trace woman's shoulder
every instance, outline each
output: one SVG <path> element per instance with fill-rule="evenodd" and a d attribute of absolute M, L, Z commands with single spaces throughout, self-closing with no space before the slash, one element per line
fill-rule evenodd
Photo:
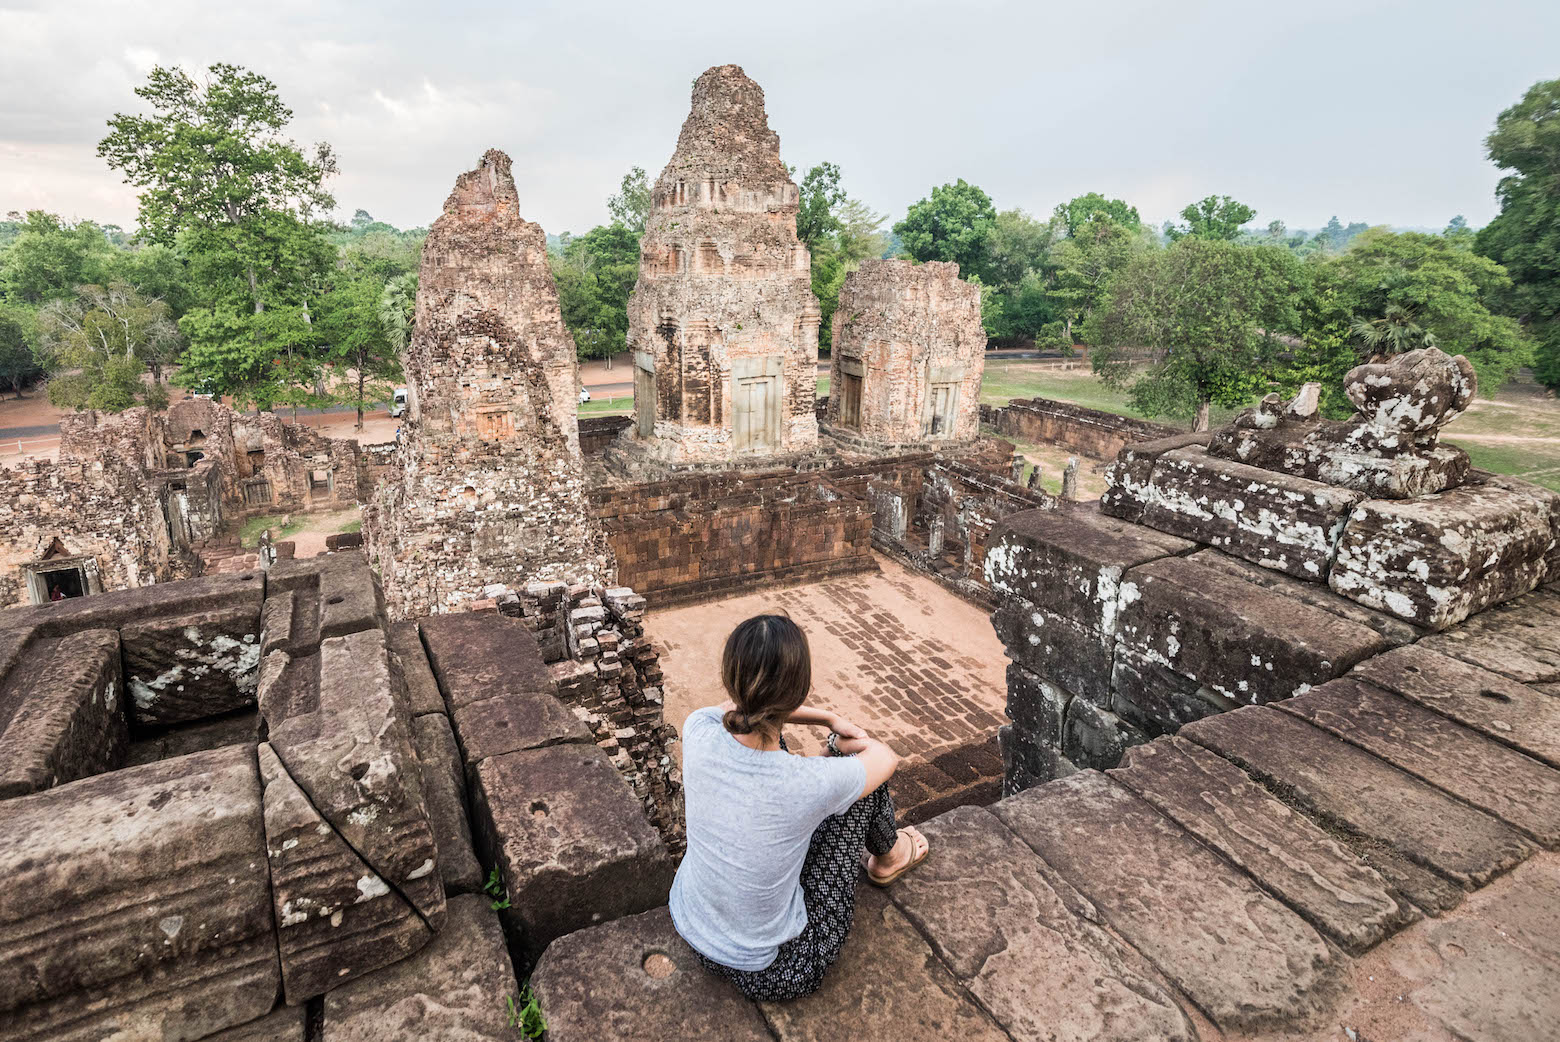
<path fill-rule="evenodd" d="M 725 711 L 719 706 L 707 706 L 695 710 L 689 714 L 684 723 L 681 736 L 686 740 L 690 735 L 712 729 L 724 729 L 723 719 Z"/>

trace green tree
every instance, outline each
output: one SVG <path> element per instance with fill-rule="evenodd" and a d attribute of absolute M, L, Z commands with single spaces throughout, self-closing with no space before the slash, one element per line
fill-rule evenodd
<path fill-rule="evenodd" d="M 844 263 L 854 266 L 867 259 L 884 257 L 888 249 L 888 235 L 881 229 L 887 216 L 874 211 L 862 201 L 844 195 L 835 208 L 834 215 L 840 226 L 837 236 L 839 253 Z"/>
<path fill-rule="evenodd" d="M 1295 303 L 1304 272 L 1290 252 L 1274 246 L 1242 246 L 1222 239 L 1187 236 L 1167 250 L 1140 253 L 1113 279 L 1104 306 L 1091 319 L 1092 366 L 1109 386 L 1128 388 L 1133 406 L 1151 415 L 1168 414 L 1194 417 L 1195 430 L 1208 429 L 1210 405 L 1237 406 L 1248 401 L 1269 382 L 1281 350 L 1281 335 L 1299 328 Z M 1150 354 L 1146 366 L 1141 365 L 1144 349 Z"/>
<path fill-rule="evenodd" d="M 1476 235 L 1476 251 L 1503 266 L 1512 283 L 1495 294 L 1495 302 L 1503 312 L 1528 324 L 1537 341 L 1533 362 L 1536 379 L 1549 387 L 1560 391 L 1560 83 L 1560 79 L 1535 83 L 1518 103 L 1501 112 L 1485 143 L 1488 156 L 1505 173 L 1497 188 L 1501 212 Z"/>
<path fill-rule="evenodd" d="M 138 217 L 142 233 L 154 242 L 180 246 L 192 258 L 191 272 L 199 305 L 185 315 L 182 326 L 191 343 L 179 379 L 264 404 L 301 398 L 295 380 L 312 380 L 319 367 L 305 352 L 311 341 L 308 303 L 335 258 L 314 215 L 335 205 L 324 184 L 337 170 L 331 147 L 320 143 L 309 153 L 282 135 L 292 115 L 268 78 L 234 65 L 215 64 L 201 83 L 181 70 L 155 67 L 135 93 L 152 106 L 152 116 L 116 114 L 97 152 L 140 189 Z"/>
<path fill-rule="evenodd" d="M 415 305 L 419 279 L 417 272 L 395 276 L 386 282 L 382 289 L 378 306 L 378 319 L 388 341 L 398 357 L 403 356 L 410 343 L 415 317 Z"/>
<path fill-rule="evenodd" d="M 997 215 L 989 198 L 979 187 L 961 180 L 935 187 L 929 196 L 912 205 L 904 219 L 892 226 L 907 253 L 917 261 L 951 261 L 959 264 L 961 275 L 968 279 L 974 276 L 985 277 L 987 244 Z"/>
<path fill-rule="evenodd" d="M 617 220 L 577 237 L 564 236 L 561 249 L 549 256 L 564 320 L 574 338 L 580 358 L 605 358 L 610 362 L 611 356 L 626 350 L 627 307 L 638 273 L 640 235 Z"/>
<path fill-rule="evenodd" d="M 49 349 L 64 372 L 49 382 L 49 400 L 59 407 L 117 412 L 139 403 L 161 409 L 169 399 L 162 375 L 177 353 L 180 342 L 179 331 L 164 300 L 146 298 L 125 282 L 114 282 L 106 285 L 82 285 L 75 300 L 53 300 L 39 312 L 40 329 Z M 152 378 L 150 385 L 142 379 L 149 371 Z"/>
<path fill-rule="evenodd" d="M 839 186 L 841 176 L 839 166 L 825 162 L 812 167 L 799 183 L 799 206 L 796 221 L 798 238 L 812 251 L 826 240 L 831 240 L 842 230 L 842 224 L 834 213 L 845 197 Z"/>
<path fill-rule="evenodd" d="M 1345 253 L 1321 262 L 1314 286 L 1331 294 L 1332 308 L 1315 311 L 1307 338 L 1319 332 L 1327 339 L 1345 332 L 1361 361 L 1374 354 L 1393 353 L 1432 343 L 1449 352 L 1465 354 L 1476 369 L 1481 392 L 1492 396 L 1531 356 L 1531 344 L 1514 319 L 1494 313 L 1490 306 L 1511 288 L 1511 279 L 1501 266 L 1443 236 L 1373 228 L 1355 237 Z M 1377 331 L 1377 340 L 1365 335 L 1367 328 Z"/>
<path fill-rule="evenodd" d="M 1092 222 L 1103 220 L 1135 230 L 1141 225 L 1141 218 L 1136 208 L 1119 199 L 1109 199 L 1098 193 L 1090 192 L 1055 207 L 1054 215 L 1063 225 L 1064 234 L 1068 237 L 1076 237 L 1085 226 Z"/>
<path fill-rule="evenodd" d="M 345 266 L 328 292 L 320 298 L 318 332 L 325 344 L 325 358 L 335 377 L 331 384 L 333 402 L 353 407 L 356 414 L 355 429 L 362 430 L 364 409 L 374 403 L 389 400 L 393 391 L 393 382 L 401 378 L 398 343 L 399 323 L 385 321 L 383 308 L 387 286 L 373 274 Z"/>
<path fill-rule="evenodd" d="M 0 388 L 10 389 L 18 398 L 22 398 L 24 389 L 34 380 L 44 375 L 44 367 L 34 346 L 36 317 L 29 309 L 0 303 Z"/>
<path fill-rule="evenodd" d="M 1464 248 L 1472 248 L 1476 241 L 1476 233 L 1469 226 L 1465 217 L 1461 214 L 1453 216 L 1441 235 L 1447 239 Z"/>
<path fill-rule="evenodd" d="M 619 193 L 609 197 L 607 204 L 609 212 L 614 221 L 621 224 L 637 237 L 643 233 L 652 205 L 652 189 L 645 170 L 635 165 L 621 180 Z"/>
<path fill-rule="evenodd" d="M 36 210 L 28 212 L 15 237 L 0 255 L 0 293 L 6 300 L 36 305 L 55 299 L 68 299 L 74 296 L 77 286 L 98 281 L 104 276 L 113 250 L 99 226 L 89 221 L 68 224 L 55 215 Z"/>
<path fill-rule="evenodd" d="M 1189 204 L 1181 213 L 1184 226 L 1166 225 L 1166 233 L 1172 242 L 1187 237 L 1232 241 L 1240 237 L 1242 226 L 1254 219 L 1256 210 L 1228 196 L 1211 195 L 1198 202 Z"/>

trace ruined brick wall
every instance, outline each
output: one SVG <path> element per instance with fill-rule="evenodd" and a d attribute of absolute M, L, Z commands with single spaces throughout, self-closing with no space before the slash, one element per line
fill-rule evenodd
<path fill-rule="evenodd" d="M 876 568 L 871 556 L 872 513 L 864 499 L 830 486 L 824 478 L 789 475 L 774 475 L 746 487 L 738 479 L 720 483 L 695 479 L 684 489 L 674 481 L 639 488 L 629 503 L 616 503 L 602 522 L 617 562 L 620 581 L 651 597 L 657 606 L 703 599 L 761 583 L 808 581 Z M 623 512 L 632 505 L 640 512 Z"/>
<path fill-rule="evenodd" d="M 57 464 L 32 459 L 15 468 L 0 468 L 0 603 L 0 607 L 30 604 L 25 566 L 77 559 L 86 570 L 91 592 L 131 588 L 173 578 L 170 538 L 157 490 L 117 469 L 96 472 L 74 460 Z"/>
<path fill-rule="evenodd" d="M 818 441 L 814 405 L 820 308 L 810 289 L 810 255 L 795 233 L 799 194 L 779 156 L 779 137 L 769 129 L 762 89 L 734 65 L 707 70 L 694 84 L 691 111 L 681 131 L 675 153 L 653 187 L 653 208 L 642 240 L 639 278 L 629 308 L 628 344 L 639 370 L 636 391 L 654 394 L 654 436 L 624 435 L 634 449 L 670 464 L 707 463 L 810 450 Z"/>
<path fill-rule="evenodd" d="M 981 321 L 979 288 L 960 280 L 956 263 L 914 264 L 907 260 L 868 260 L 846 278 L 835 315 L 827 425 L 830 434 L 843 439 L 879 445 L 906 445 L 970 440 L 978 434 L 979 398 L 986 340 Z"/>
<path fill-rule="evenodd" d="M 994 426 L 998 433 L 1031 443 L 1055 444 L 1096 459 L 1112 459 L 1129 444 L 1171 437 L 1183 432 L 1175 428 L 1133 419 L 1064 402 L 1036 398 L 1027 400 L 1015 400 L 1001 408 L 982 407 L 982 420 Z"/>
<path fill-rule="evenodd" d="M 601 416 L 581 419 L 579 423 L 579 435 L 582 456 L 595 457 L 602 455 L 606 448 L 626 429 L 633 424 L 632 418 L 623 416 Z"/>
<path fill-rule="evenodd" d="M 364 537 L 383 580 L 389 613 L 400 619 L 450 610 L 492 583 L 517 584 L 535 578 L 599 583 L 610 577 L 610 561 L 603 541 L 589 521 L 577 423 L 577 365 L 574 344 L 562 322 L 542 229 L 520 217 L 509 157 L 491 149 L 477 168 L 461 176 L 423 246 L 415 334 L 406 359 L 410 406 L 397 451 L 398 479 L 385 484 L 365 513 Z"/>

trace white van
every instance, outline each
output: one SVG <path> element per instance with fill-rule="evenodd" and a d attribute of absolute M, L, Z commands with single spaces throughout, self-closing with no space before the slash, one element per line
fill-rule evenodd
<path fill-rule="evenodd" d="M 407 412 L 408 390 L 405 386 L 395 389 L 389 415 L 393 418 L 400 418 Z"/>

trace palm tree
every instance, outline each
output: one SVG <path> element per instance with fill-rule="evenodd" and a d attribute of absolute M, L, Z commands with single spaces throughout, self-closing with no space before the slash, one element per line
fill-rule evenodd
<path fill-rule="evenodd" d="M 1417 324 L 1415 312 L 1410 306 L 1394 304 L 1386 304 L 1382 316 L 1371 319 L 1356 317 L 1351 324 L 1351 332 L 1361 343 L 1373 361 L 1417 349 L 1436 346 L 1435 335 Z"/>

